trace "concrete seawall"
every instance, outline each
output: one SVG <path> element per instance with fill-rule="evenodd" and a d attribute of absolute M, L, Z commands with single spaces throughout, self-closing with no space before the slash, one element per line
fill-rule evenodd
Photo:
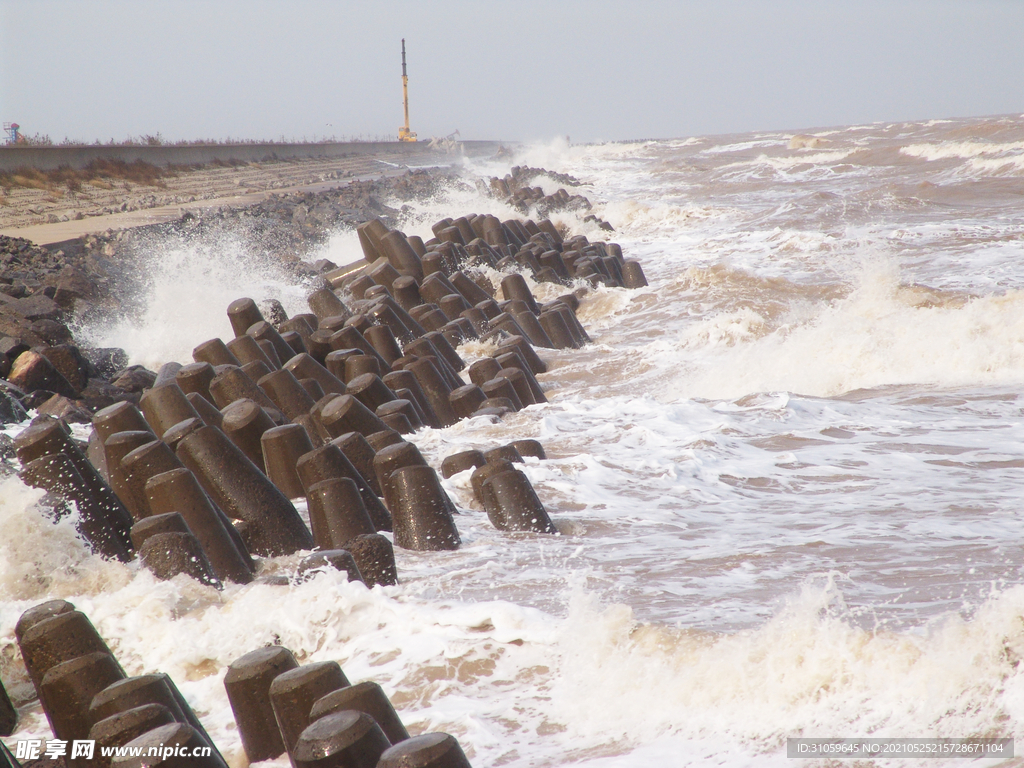
<path fill-rule="evenodd" d="M 107 146 L 41 147 L 9 146 L 0 147 L 0 173 L 28 167 L 44 170 L 51 170 L 64 166 L 79 169 L 98 159 L 115 160 L 130 162 L 141 160 L 154 165 L 197 165 L 220 161 L 258 162 L 272 160 L 348 157 L 362 155 L 421 155 L 427 151 L 427 142 L 360 142 L 305 144 L 229 144 L 177 146 Z M 494 141 L 468 141 L 460 143 L 468 155 L 492 154 L 501 145 Z M 439 159 L 446 156 L 442 153 L 438 153 Z"/>

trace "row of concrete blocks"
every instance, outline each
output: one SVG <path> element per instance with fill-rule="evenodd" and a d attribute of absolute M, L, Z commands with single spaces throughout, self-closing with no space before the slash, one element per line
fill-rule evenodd
<path fill-rule="evenodd" d="M 503 271 L 528 269 L 536 281 L 567 284 L 574 280 L 584 280 L 591 284 L 636 288 L 648 285 L 639 262 L 624 259 L 620 247 L 615 243 L 591 242 L 581 234 L 564 241 L 554 224 L 546 219 L 537 222 L 512 219 L 502 222 L 492 215 L 471 215 L 452 219 L 444 219 L 432 226 L 436 237 L 425 242 L 419 237 L 389 230 L 379 219 L 366 222 L 357 228 L 367 267 L 363 274 L 390 287 L 396 276 L 410 277 L 420 283 L 429 275 L 440 273 L 449 277 L 454 272 L 473 265 L 488 266 Z M 328 280 L 346 280 L 346 272 L 327 273 Z"/>
<path fill-rule="evenodd" d="M 168 675 L 159 673 L 128 677 L 88 618 L 67 601 L 55 600 L 38 605 L 25 612 L 16 624 L 15 634 L 25 666 L 55 738 L 66 741 L 69 748 L 65 761 L 69 768 L 158 766 L 173 768 L 185 764 L 202 768 L 226 768 L 226 763 L 193 711 Z M 129 745 L 147 748 L 161 745 L 168 746 L 209 747 L 210 755 L 204 758 L 149 758 L 143 763 L 129 757 L 103 758 L 100 748 Z M 70 758 L 70 747 L 73 740 L 96 740 L 94 759 Z"/>
<path fill-rule="evenodd" d="M 532 208 L 542 215 L 561 210 L 589 210 L 592 206 L 590 201 L 584 196 L 571 194 L 562 188 L 547 196 L 540 187 L 518 186 L 513 189 L 506 179 L 492 177 L 486 185 L 479 183 L 478 188 L 525 214 Z"/>
<path fill-rule="evenodd" d="M 275 758 L 286 752 L 295 768 L 327 767 L 356 768 L 469 768 L 469 763 L 455 738 L 445 733 L 431 733 L 411 738 L 387 696 L 376 682 L 366 681 L 352 685 L 337 662 L 329 661 L 300 666 L 290 651 L 282 646 L 268 646 L 248 653 L 231 664 L 223 680 L 246 754 L 251 763 Z"/>

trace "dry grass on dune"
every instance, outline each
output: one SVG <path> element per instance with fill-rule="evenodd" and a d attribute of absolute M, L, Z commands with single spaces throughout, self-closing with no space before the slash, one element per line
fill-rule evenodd
<path fill-rule="evenodd" d="M 68 166 L 46 171 L 25 167 L 10 172 L 0 173 L 0 188 L 9 189 L 18 187 L 56 192 L 64 190 L 77 193 L 85 183 L 104 189 L 112 188 L 112 181 L 123 181 L 143 186 L 165 187 L 163 179 L 176 174 L 186 168 L 175 166 L 161 167 L 139 160 L 129 163 L 119 160 L 97 159 L 81 169 L 73 169 Z"/>

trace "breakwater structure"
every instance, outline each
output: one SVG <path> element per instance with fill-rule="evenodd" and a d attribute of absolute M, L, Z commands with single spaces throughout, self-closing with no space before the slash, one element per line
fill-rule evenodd
<path fill-rule="evenodd" d="M 78 532 L 104 558 L 139 562 L 161 580 L 184 575 L 219 590 L 226 582 L 288 584 L 332 568 L 371 588 L 400 582 L 394 548 L 431 553 L 459 548 L 458 509 L 415 444 L 417 430 L 447 428 L 466 418 L 494 420 L 544 402 L 544 350 L 581 348 L 591 340 L 575 311 L 595 285 L 636 288 L 646 285 L 643 269 L 615 244 L 567 234 L 550 220 L 469 214 L 436 222 L 426 242 L 372 217 L 356 226 L 364 262 L 343 267 L 324 260 L 304 267 L 309 312 L 288 316 L 279 302 L 240 297 L 225 307 L 234 338 L 197 339 L 190 361 L 167 361 L 156 371 L 129 365 L 124 351 L 76 346 L 68 317 L 100 300 L 105 287 L 66 267 L 5 293 L 0 309 L 4 384 L 0 400 L 9 421 L 33 420 L 12 440 L 23 482 L 46 490 L 55 517 L 76 508 Z M 293 766 L 463 768 L 470 764 L 455 737 L 440 732 L 411 736 L 376 681 L 350 682 L 336 661 L 300 665 L 288 648 L 271 646 L 247 650 L 229 666 L 224 683 L 246 755 L 251 763 L 287 754 Z M 15 631 L 21 658 L 55 738 L 68 743 L 90 739 L 100 746 L 176 746 L 181 750 L 145 765 L 226 766 L 220 752 L 168 674 L 127 675 L 85 614 L 65 600 L 52 600 L 26 610 Z M 446 478 L 468 470 L 474 495 L 494 529 L 524 535 L 557 535 L 559 526 L 518 465 L 527 457 L 545 461 L 544 447 L 537 440 L 521 439 L 485 450 L 460 450 L 443 458 L 439 473 Z M 530 168 L 481 185 L 522 212 L 590 208 L 585 198 L 561 190 L 549 196 L 525 183 Z M 0 721 L 7 735 L 15 731 L 17 714 L 0 687 Z M 29 244 L 7 242 L 8 254 L 48 261 Z M 292 572 L 267 572 L 267 560 L 299 555 Z M 488 351 L 468 365 L 457 347 L 471 340 Z M 92 425 L 87 444 L 76 441 L 69 422 Z M 560 287 L 557 299 L 538 301 L 537 284 Z M 84 757 L 68 753 L 65 765 L 85 765 Z M 127 757 L 113 757 L 109 765 L 137 765 Z"/>

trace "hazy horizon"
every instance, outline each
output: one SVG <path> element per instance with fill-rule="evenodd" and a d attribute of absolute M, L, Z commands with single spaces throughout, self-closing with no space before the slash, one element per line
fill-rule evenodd
<path fill-rule="evenodd" d="M 693 2 L 564 2 L 549 6 L 535 1 L 478 5 L 463 1 L 428 5 L 397 1 L 383 8 L 315 0 L 224 0 L 218 3 L 39 0 L 0 0 L 0 120 L 19 122 L 24 133 L 92 143 L 158 134 L 168 141 L 210 139 L 394 138 L 401 121 L 400 39 L 408 40 L 411 124 L 422 140 L 459 130 L 462 138 L 529 141 L 568 136 L 575 142 L 822 128 L 855 124 L 1011 114 L 1024 111 L 1024 3 L 1014 0 L 917 0 L 846 2 L 727 0 L 712 5 Z"/>

